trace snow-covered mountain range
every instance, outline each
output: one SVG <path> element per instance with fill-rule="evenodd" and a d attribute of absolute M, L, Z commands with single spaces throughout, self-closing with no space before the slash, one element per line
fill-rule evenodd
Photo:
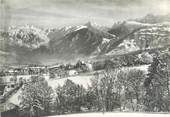
<path fill-rule="evenodd" d="M 142 49 L 149 48 L 154 48 L 162 46 L 169 44 L 170 36 L 170 24 L 165 16 L 161 16 L 165 18 L 162 18 L 154 16 L 147 16 L 140 19 L 129 20 L 122 22 L 115 23 L 111 28 L 102 26 L 95 24 L 89 22 L 85 24 L 76 26 L 71 26 L 60 28 L 47 29 L 43 29 L 32 26 L 21 26 L 13 27 L 15 26 L 9 27 L 8 32 L 1 32 L 1 41 L 2 43 L 0 49 L 0 57 L 9 58 L 9 56 L 14 58 L 16 63 L 45 63 L 50 60 L 55 62 L 64 60 L 68 61 L 86 57 L 102 55 L 104 54 L 115 55 L 118 53 L 126 53 Z M 160 20 L 155 20 L 158 22 L 150 22 L 152 18 L 158 18 Z M 12 59 L 6 59 L 8 63 Z"/>

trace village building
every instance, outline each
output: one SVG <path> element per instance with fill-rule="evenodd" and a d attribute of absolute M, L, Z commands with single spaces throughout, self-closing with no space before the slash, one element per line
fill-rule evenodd
<path fill-rule="evenodd" d="M 73 76 L 78 75 L 78 71 L 73 69 L 71 70 L 69 70 L 68 73 L 69 76 Z"/>

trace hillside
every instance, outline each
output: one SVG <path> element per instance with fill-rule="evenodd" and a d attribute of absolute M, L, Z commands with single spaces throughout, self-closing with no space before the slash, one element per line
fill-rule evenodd
<path fill-rule="evenodd" d="M 72 58 L 79 56 L 89 56 L 94 53 L 99 53 L 99 52 L 104 50 L 107 47 L 110 40 L 116 40 L 116 36 L 110 34 L 106 32 L 100 30 L 92 26 L 91 23 L 87 23 L 89 24 L 81 25 L 83 26 L 70 27 L 62 29 L 59 31 L 50 33 L 48 36 L 52 39 L 51 40 L 49 43 L 49 47 L 53 54 L 58 54 L 62 56 L 63 58 L 74 57 Z M 63 35 L 62 37 L 61 35 L 61 31 Z"/>
<path fill-rule="evenodd" d="M 2 32 L 2 36 L 7 40 L 9 45 L 11 46 L 15 46 L 26 47 L 30 49 L 34 49 L 37 48 L 42 45 L 47 44 L 49 40 L 45 33 L 46 32 L 42 32 L 44 31 L 40 29 L 35 27 L 26 25 L 27 26 L 11 27 L 8 29 L 8 32 Z"/>
<path fill-rule="evenodd" d="M 11 63 L 28 64 L 32 63 L 39 64 L 52 64 L 58 62 L 74 62 L 80 59 L 88 59 L 92 57 L 98 57 L 108 55 L 114 56 L 118 54 L 127 54 L 130 52 L 162 47 L 165 45 L 169 44 L 170 27 L 170 23 L 168 21 L 167 16 L 148 16 L 138 19 L 133 19 L 122 22 L 118 22 L 114 24 L 111 28 L 104 27 L 93 23 L 88 22 L 88 23 L 81 25 L 73 26 L 69 26 L 61 28 L 51 28 L 43 29 L 31 26 L 19 26 L 17 27 L 13 26 L 8 28 L 10 29 L 6 32 L 1 32 L 1 39 L 0 56 L 2 60 L 1 64 L 6 63 Z M 155 22 L 151 22 L 149 21 L 154 18 L 162 19 Z"/>
<path fill-rule="evenodd" d="M 148 49 L 163 47 L 164 45 L 168 45 L 170 41 L 169 34 L 170 36 L 170 26 L 168 22 L 166 22 L 166 20 L 163 22 L 149 23 L 151 22 L 144 22 L 136 20 L 129 20 L 127 21 L 115 23 L 113 26 L 109 31 L 109 33 L 116 35 L 119 37 L 119 40 L 115 42 L 113 42 L 112 47 L 107 51 L 109 55 L 113 55 L 117 53 L 122 54 L 127 53 L 132 51 Z"/>

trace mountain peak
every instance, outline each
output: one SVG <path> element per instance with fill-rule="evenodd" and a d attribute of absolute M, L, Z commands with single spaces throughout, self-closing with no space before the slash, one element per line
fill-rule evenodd
<path fill-rule="evenodd" d="M 85 26 L 90 27 L 92 27 L 92 24 L 89 20 L 85 25 Z"/>

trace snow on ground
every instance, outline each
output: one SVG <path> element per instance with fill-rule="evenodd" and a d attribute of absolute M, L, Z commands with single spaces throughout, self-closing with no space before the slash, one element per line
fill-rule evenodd
<path fill-rule="evenodd" d="M 126 70 L 135 69 L 145 71 L 143 72 L 148 73 L 148 69 L 150 65 L 141 65 L 139 66 L 129 67 L 125 67 L 122 69 Z"/>
<path fill-rule="evenodd" d="M 104 38 L 103 37 L 102 44 L 109 43 L 110 41 L 110 39 Z"/>
<path fill-rule="evenodd" d="M 109 112 L 111 113 L 104 113 L 106 114 L 100 113 L 90 113 L 78 114 L 64 115 L 49 116 L 47 117 L 170 117 L 170 112 L 169 114 L 157 113 L 153 114 L 155 113 L 128 113 L 124 112 L 126 113 L 116 112 L 111 112 L 113 113 Z"/>
<path fill-rule="evenodd" d="M 49 39 L 43 30 L 39 28 L 37 28 L 33 26 L 26 25 L 24 26 L 13 26 L 9 27 L 9 35 L 10 43 L 13 44 L 13 43 L 19 45 L 19 46 L 23 46 L 35 48 L 38 48 L 39 46 L 48 44 L 49 40 Z M 36 36 L 36 38 L 34 40 L 28 35 L 32 34 L 32 36 Z M 28 42 L 30 41 L 33 43 Z M 19 37 L 17 36 L 18 34 L 19 36 Z"/>
<path fill-rule="evenodd" d="M 71 80 L 75 83 L 80 85 L 84 85 L 82 86 L 87 89 L 89 85 L 90 87 L 91 83 L 91 78 L 92 80 L 95 76 L 92 74 L 95 72 L 90 72 L 92 73 L 79 74 L 81 75 L 73 76 L 69 77 L 60 79 L 51 79 L 47 80 L 49 85 L 55 90 L 56 87 L 60 85 L 61 87 L 64 84 L 67 79 Z M 21 89 L 19 89 L 16 93 L 11 96 L 8 100 L 9 103 L 12 103 L 16 105 L 19 105 L 20 102 L 19 97 L 20 93 L 21 95 Z M 143 65 L 139 66 L 130 67 L 125 67 L 122 69 L 126 70 L 131 69 L 139 69 L 144 71 L 147 72 L 147 70 L 149 66 L 150 65 Z M 99 71 L 97 72 L 101 72 L 103 71 Z M 168 116 L 170 117 L 170 115 Z M 72 117 L 71 115 L 70 117 Z M 84 117 L 83 115 L 82 117 Z"/>
<path fill-rule="evenodd" d="M 135 21 L 127 21 L 126 23 L 127 25 L 138 26 L 152 26 L 153 24 L 146 23 L 142 23 Z"/>
<path fill-rule="evenodd" d="M 87 28 L 87 26 L 77 26 L 77 29 L 75 31 L 81 30 L 82 29 Z"/>
<path fill-rule="evenodd" d="M 123 51 L 128 51 L 128 52 L 132 51 L 139 50 L 139 48 L 136 44 L 134 40 L 124 40 L 123 43 L 122 43 L 117 47 L 123 47 L 121 48 L 125 50 Z"/>
<path fill-rule="evenodd" d="M 92 75 L 77 75 L 79 76 L 75 76 L 59 79 L 52 79 L 48 80 L 48 84 L 54 89 L 58 86 L 60 85 L 60 86 L 64 85 L 64 84 L 67 79 L 71 80 L 75 83 L 81 85 L 83 85 L 84 89 L 85 88 L 89 87 L 87 86 L 90 85 L 91 79 L 95 77 Z"/>
<path fill-rule="evenodd" d="M 95 77 L 93 74 L 94 72 L 93 73 L 80 75 L 68 77 L 67 78 L 55 79 L 50 79 L 48 80 L 48 84 L 54 89 L 58 86 L 60 85 L 61 86 L 64 84 L 67 79 L 71 80 L 75 83 L 81 85 L 85 86 L 83 87 L 85 88 L 89 88 L 87 87 L 91 85 L 91 79 Z M 121 68 L 126 71 L 126 70 L 135 69 L 141 70 L 145 72 L 146 74 L 148 70 L 148 67 L 151 65 L 139 65 L 141 66 L 127 67 Z"/>
<path fill-rule="evenodd" d="M 9 98 L 7 102 L 11 103 L 15 105 L 18 105 L 19 107 L 20 101 L 19 96 L 21 93 L 21 89 L 18 90 L 18 91 Z"/>

